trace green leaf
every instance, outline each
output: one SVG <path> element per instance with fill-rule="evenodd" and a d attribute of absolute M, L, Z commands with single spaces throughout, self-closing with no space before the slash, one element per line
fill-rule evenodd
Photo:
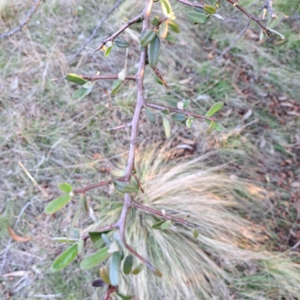
<path fill-rule="evenodd" d="M 73 92 L 75 93 L 72 94 L 72 98 L 76 98 L 74 99 L 78 98 L 78 100 L 79 100 L 83 99 L 86 95 L 86 93 L 87 89 L 83 87 L 80 88 Z"/>
<path fill-rule="evenodd" d="M 107 235 L 103 233 L 102 236 L 103 241 L 104 241 L 108 248 L 110 246 L 112 242 L 111 241 L 107 236 Z"/>
<path fill-rule="evenodd" d="M 160 0 L 161 5 L 164 15 L 167 16 L 172 13 L 172 8 L 169 1 L 167 0 Z"/>
<path fill-rule="evenodd" d="M 189 116 L 186 120 L 186 125 L 188 128 L 192 128 L 191 127 L 193 123 L 194 118 L 191 116 Z"/>
<path fill-rule="evenodd" d="M 283 18 L 284 17 L 284 13 L 280 13 L 277 18 L 278 19 L 274 19 L 267 27 L 268 29 L 273 28 L 280 23 L 280 22 Z"/>
<path fill-rule="evenodd" d="M 156 27 L 157 25 L 158 27 L 159 21 L 159 17 L 155 16 L 152 21 L 152 23 L 151 21 L 152 25 Z"/>
<path fill-rule="evenodd" d="M 167 38 L 166 36 L 165 40 L 172 43 L 178 42 L 177 41 L 176 37 L 169 33 L 168 32 Z"/>
<path fill-rule="evenodd" d="M 129 273 L 130 275 L 133 265 L 133 256 L 134 255 L 130 254 L 125 258 L 125 260 L 123 264 L 123 270 L 124 274 L 128 275 Z"/>
<path fill-rule="evenodd" d="M 72 198 L 72 196 L 68 195 L 63 195 L 48 203 L 44 210 L 46 214 L 52 214 L 63 208 Z"/>
<path fill-rule="evenodd" d="M 159 34 L 162 39 L 165 39 L 168 33 L 168 20 L 167 20 L 163 22 L 162 22 L 159 28 Z"/>
<path fill-rule="evenodd" d="M 281 39 L 285 39 L 285 36 L 280 33 L 277 31 L 273 29 L 269 28 L 268 28 L 270 31 L 280 36 Z"/>
<path fill-rule="evenodd" d="M 84 79 L 83 80 L 82 76 L 76 74 L 70 73 L 66 75 L 65 79 L 71 82 L 76 83 L 82 85 L 86 83 L 88 81 Z"/>
<path fill-rule="evenodd" d="M 50 240 L 60 243 L 64 243 L 73 244 L 78 242 L 78 239 L 74 238 L 62 237 L 55 237 Z"/>
<path fill-rule="evenodd" d="M 161 225 L 166 222 L 164 221 L 166 220 L 161 220 L 152 225 L 152 228 L 155 229 L 161 229 Z"/>
<path fill-rule="evenodd" d="M 155 123 L 155 116 L 152 112 L 148 107 L 144 107 L 145 111 L 146 114 L 149 121 L 153 124 Z"/>
<path fill-rule="evenodd" d="M 163 117 L 163 125 L 166 137 L 169 138 L 171 134 L 171 126 L 168 118 L 164 116 Z"/>
<path fill-rule="evenodd" d="M 132 186 L 131 186 L 124 182 L 118 181 L 114 181 L 114 186 L 116 189 L 117 190 L 121 193 L 125 194 L 126 193 L 131 193 L 135 192 L 135 188 Z"/>
<path fill-rule="evenodd" d="M 197 12 L 193 11 L 195 12 L 189 12 L 187 15 L 190 20 L 195 23 L 200 24 L 205 24 L 209 16 L 206 15 L 202 13 Z"/>
<path fill-rule="evenodd" d="M 215 121 L 211 121 L 207 120 L 207 122 L 209 125 L 208 133 L 210 134 L 211 133 L 215 130 L 219 131 L 219 132 L 223 131 L 223 127 L 220 123 Z"/>
<path fill-rule="evenodd" d="M 131 273 L 134 275 L 135 275 L 139 274 L 142 270 L 144 266 L 141 262 L 140 264 L 133 269 Z"/>
<path fill-rule="evenodd" d="M 216 12 L 216 7 L 209 5 L 204 5 L 204 8 L 203 8 L 205 12 L 206 13 L 210 15 L 215 14 Z"/>
<path fill-rule="evenodd" d="M 120 91 L 122 87 L 124 82 L 122 80 L 118 79 L 113 82 L 111 94 L 114 95 L 120 92 Z"/>
<path fill-rule="evenodd" d="M 63 252 L 60 256 L 56 258 L 51 267 L 51 270 L 54 271 L 58 271 L 64 268 L 70 264 L 76 257 L 78 253 L 78 246 L 79 245 L 75 244 Z"/>
<path fill-rule="evenodd" d="M 165 230 L 169 228 L 172 224 L 172 221 L 170 220 L 166 221 L 165 222 L 161 224 L 160 228 L 163 230 Z"/>
<path fill-rule="evenodd" d="M 115 252 L 112 254 L 109 271 L 109 275 L 110 281 L 113 286 L 118 286 L 119 282 L 119 272 L 121 260 L 121 256 L 119 252 Z"/>
<path fill-rule="evenodd" d="M 199 232 L 197 228 L 196 227 L 193 231 L 193 237 L 196 238 L 199 236 Z"/>
<path fill-rule="evenodd" d="M 70 184 L 66 183 L 62 183 L 58 185 L 58 187 L 61 191 L 66 193 L 69 194 L 72 190 L 72 186 Z"/>
<path fill-rule="evenodd" d="M 97 241 L 102 239 L 102 235 L 105 234 L 109 233 L 112 230 L 106 230 L 108 231 L 96 232 L 88 232 L 89 235 L 91 240 L 93 241 L 91 242 L 95 242 L 93 243 L 97 242 Z"/>
<path fill-rule="evenodd" d="M 107 266 L 102 266 L 100 269 L 100 276 L 105 283 L 109 285 L 111 284 L 109 277 L 109 270 Z"/>
<path fill-rule="evenodd" d="M 186 109 L 190 104 L 190 100 L 185 100 L 183 103 L 183 108 Z"/>
<path fill-rule="evenodd" d="M 148 50 L 148 60 L 149 64 L 153 69 L 157 64 L 159 59 L 160 51 L 160 39 L 157 35 L 156 37 L 150 44 L 150 46 Z"/>
<path fill-rule="evenodd" d="M 206 114 L 205 116 L 207 117 L 211 117 L 212 116 L 222 108 L 224 104 L 223 102 L 218 102 L 214 104 L 209 110 Z"/>
<path fill-rule="evenodd" d="M 82 251 L 84 246 L 84 240 L 82 239 L 80 239 L 78 243 L 78 252 L 80 255 Z"/>
<path fill-rule="evenodd" d="M 218 132 L 222 132 L 223 131 L 223 127 L 219 122 L 215 122 L 215 130 L 220 131 Z"/>
<path fill-rule="evenodd" d="M 110 255 L 110 253 L 108 253 L 108 247 L 106 247 L 97 251 L 97 252 L 90 256 L 83 259 L 80 265 L 80 268 L 83 270 L 87 270 L 94 267 L 98 265 L 107 259 Z"/>
<path fill-rule="evenodd" d="M 143 32 L 140 36 L 139 38 L 141 46 L 145 47 L 153 41 L 157 36 L 156 32 L 152 30 L 148 30 L 144 32 Z"/>
<path fill-rule="evenodd" d="M 179 113 L 174 113 L 176 114 L 172 114 L 172 116 L 171 116 L 174 121 L 182 122 L 186 120 L 186 115 Z"/>
<path fill-rule="evenodd" d="M 117 294 L 121 299 L 126 300 L 131 300 L 132 298 L 132 296 L 122 295 L 124 294 L 118 293 Z"/>
<path fill-rule="evenodd" d="M 130 46 L 130 44 L 126 41 L 122 39 L 118 38 L 117 37 L 114 41 L 115 45 L 120 48 L 126 48 Z"/>
<path fill-rule="evenodd" d="M 163 275 L 160 270 L 156 268 L 153 272 L 153 274 L 157 277 L 162 277 Z"/>
<path fill-rule="evenodd" d="M 174 20 L 170 20 L 168 21 L 169 27 L 172 31 L 176 33 L 180 33 L 180 29 L 178 24 Z"/>
<path fill-rule="evenodd" d="M 108 57 L 112 50 L 113 46 L 109 46 L 111 47 L 107 47 L 105 51 L 105 57 Z"/>

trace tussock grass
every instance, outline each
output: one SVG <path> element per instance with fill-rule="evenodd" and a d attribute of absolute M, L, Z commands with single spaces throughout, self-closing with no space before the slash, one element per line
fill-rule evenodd
<path fill-rule="evenodd" d="M 172 153 L 163 148 L 143 149 L 138 155 L 137 172 L 146 194 L 140 194 L 135 200 L 174 216 L 183 218 L 188 216 L 188 220 L 199 225 L 199 236 L 196 240 L 192 236 L 192 229 L 176 224 L 166 231 L 156 230 L 151 227 L 159 219 L 142 211 L 133 211 L 129 214 L 127 224 L 127 242 L 143 256 L 163 272 L 163 277 L 158 279 L 150 271 L 145 269 L 137 276 L 133 276 L 121 285 L 121 290 L 134 295 L 139 299 L 228 299 L 233 296 L 237 299 L 258 299 L 258 295 L 263 299 L 292 299 L 299 295 L 299 265 L 293 262 L 287 254 L 272 253 L 265 248 L 268 238 L 262 220 L 269 206 L 264 190 L 249 182 L 230 178 L 220 172 L 220 168 L 207 168 L 207 162 L 211 159 L 209 154 L 187 160 L 170 160 Z M 100 216 L 101 225 L 107 224 L 116 220 L 121 208 L 110 206 L 102 208 Z"/>

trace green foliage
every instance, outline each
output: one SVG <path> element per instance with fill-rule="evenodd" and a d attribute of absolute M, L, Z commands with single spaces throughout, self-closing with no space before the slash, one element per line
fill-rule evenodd
<path fill-rule="evenodd" d="M 70 264 L 76 257 L 78 253 L 78 245 L 77 243 L 75 244 L 63 252 L 60 256 L 56 258 L 51 267 L 52 272 L 53 271 L 57 271 L 61 270 Z"/>
<path fill-rule="evenodd" d="M 85 258 L 81 261 L 80 268 L 83 270 L 87 270 L 99 265 L 101 263 L 107 259 L 110 255 L 110 253 L 108 253 L 108 247 L 104 247 L 92 255 Z"/>
<path fill-rule="evenodd" d="M 46 214 L 52 214 L 58 211 L 64 207 L 72 198 L 72 196 L 68 195 L 63 195 L 55 199 L 49 203 L 47 205 L 44 210 Z"/>

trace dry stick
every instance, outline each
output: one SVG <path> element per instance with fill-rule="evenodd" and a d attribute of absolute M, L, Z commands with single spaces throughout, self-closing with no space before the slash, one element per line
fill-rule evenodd
<path fill-rule="evenodd" d="M 40 4 L 41 0 L 35 0 L 35 2 L 31 9 L 28 12 L 25 19 L 19 26 L 12 30 L 6 33 L 4 33 L 0 35 L 0 39 L 5 38 L 11 36 L 17 32 L 22 30 L 22 29 L 30 20 Z"/>
<path fill-rule="evenodd" d="M 73 193 L 74 195 L 79 194 L 84 194 L 88 191 L 92 189 L 93 189 L 105 186 L 112 183 L 113 182 L 117 180 L 120 181 L 122 181 L 126 178 L 124 177 L 117 177 L 119 178 L 112 179 L 105 181 L 100 182 L 93 184 L 87 186 L 82 188 L 73 190 Z"/>
<path fill-rule="evenodd" d="M 179 218 L 164 214 L 160 211 L 147 206 L 145 206 L 137 202 L 133 201 L 132 203 L 132 207 L 134 207 L 148 212 L 155 215 L 159 216 L 164 219 L 173 221 L 180 224 L 195 228 L 196 227 L 198 227 L 199 226 L 195 224 L 187 221 L 181 218 Z"/>
<path fill-rule="evenodd" d="M 68 64 L 70 64 L 85 48 L 91 41 L 95 36 L 97 32 L 102 25 L 105 20 L 117 9 L 124 0 L 118 0 L 114 5 L 101 19 L 95 28 L 90 36 L 84 43 L 80 48 L 78 48 L 74 55 L 69 59 Z"/>
<path fill-rule="evenodd" d="M 171 112 L 174 112 L 183 114 L 188 116 L 192 116 L 199 119 L 207 120 L 212 121 L 216 121 L 216 119 L 212 118 L 211 118 L 197 114 L 193 113 L 178 109 L 170 107 L 160 105 L 152 103 L 146 102 L 145 105 L 146 107 L 150 107 L 157 110 L 161 110 L 162 111 L 167 109 L 168 110 Z"/>
<path fill-rule="evenodd" d="M 124 31 L 133 24 L 142 19 L 143 19 L 143 13 L 141 13 L 141 14 L 132 19 L 125 24 L 125 25 L 112 35 L 106 39 L 102 41 L 101 45 L 96 48 L 93 52 L 92 55 L 99 50 L 101 50 L 103 46 L 104 46 L 110 41 L 112 41 L 117 37 Z"/>
<path fill-rule="evenodd" d="M 119 78 L 118 75 L 100 75 L 92 76 L 82 75 L 82 78 L 91 81 L 104 80 L 117 79 Z M 134 75 L 127 75 L 125 78 L 125 80 L 131 80 L 135 81 L 136 80 L 136 76 Z"/>
<path fill-rule="evenodd" d="M 238 35 L 231 43 L 228 47 L 224 49 L 221 53 L 215 60 L 216 61 L 217 61 L 223 57 L 229 50 L 233 48 L 235 44 L 239 41 L 244 34 L 248 28 L 250 24 L 250 22 L 247 23 L 247 24 Z"/>
<path fill-rule="evenodd" d="M 182 0 L 178 0 L 176 1 L 186 5 L 199 8 L 204 8 L 204 5 L 190 2 L 188 1 Z"/>
<path fill-rule="evenodd" d="M 270 30 L 265 27 L 260 21 L 260 20 L 250 15 L 245 9 L 240 6 L 236 4 L 234 0 L 228 0 L 226 1 L 230 3 L 237 8 L 246 15 L 249 19 L 254 21 L 261 27 L 263 31 L 265 31 L 268 36 L 272 34 L 271 33 Z"/>

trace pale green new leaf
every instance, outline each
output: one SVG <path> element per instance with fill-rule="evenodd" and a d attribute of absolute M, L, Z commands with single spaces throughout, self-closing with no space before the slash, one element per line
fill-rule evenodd
<path fill-rule="evenodd" d="M 51 270 L 54 271 L 58 271 L 64 268 L 72 262 L 76 257 L 78 253 L 78 244 L 75 244 L 69 248 L 65 251 L 58 257 L 56 258 L 51 267 Z"/>
<path fill-rule="evenodd" d="M 49 203 L 47 205 L 44 210 L 46 214 L 52 214 L 58 211 L 64 207 L 72 198 L 72 196 L 68 195 L 63 195 L 55 199 Z"/>
<path fill-rule="evenodd" d="M 216 113 L 223 107 L 224 103 L 222 102 L 218 102 L 214 104 L 209 110 L 206 114 L 205 116 L 207 117 L 211 117 L 212 116 Z"/>
<path fill-rule="evenodd" d="M 112 254 L 109 271 L 109 275 L 110 281 L 113 286 L 118 286 L 119 280 L 119 272 L 121 260 L 121 255 L 119 252 L 115 252 Z"/>
<path fill-rule="evenodd" d="M 163 125 L 165 134 L 167 138 L 169 138 L 171 134 L 171 127 L 169 119 L 167 117 L 163 116 Z"/>
<path fill-rule="evenodd" d="M 58 185 L 58 187 L 62 192 L 69 193 L 72 191 L 72 186 L 70 184 L 66 183 L 62 183 Z"/>
<path fill-rule="evenodd" d="M 97 252 L 90 256 L 83 259 L 80 265 L 80 268 L 83 270 L 87 270 L 94 267 L 98 265 L 107 259 L 110 255 L 110 253 L 108 253 L 108 247 L 106 247 L 97 251 Z"/>

